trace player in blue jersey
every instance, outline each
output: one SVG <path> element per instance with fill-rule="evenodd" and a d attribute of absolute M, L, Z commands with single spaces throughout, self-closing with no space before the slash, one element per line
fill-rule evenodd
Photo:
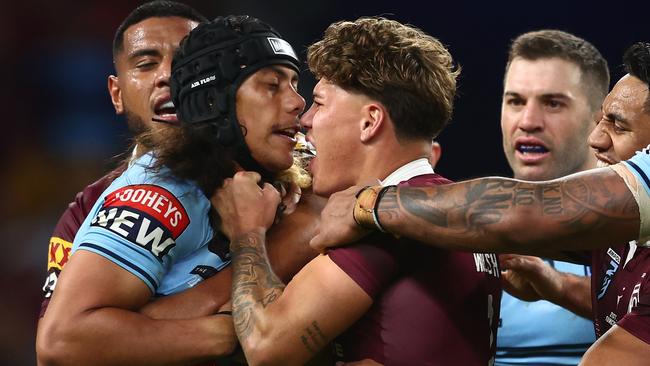
<path fill-rule="evenodd" d="M 211 206 L 210 197 L 226 176 L 232 176 L 237 166 L 258 171 L 271 181 L 293 165 L 293 150 L 298 130 L 298 116 L 304 108 L 304 99 L 296 92 L 299 63 L 290 45 L 274 30 L 259 20 L 243 16 L 222 18 L 201 25 L 193 31 L 193 42 L 185 41 L 174 59 L 172 77 L 160 77 L 160 82 L 172 86 L 150 100 L 159 111 L 150 132 L 145 132 L 136 139 L 139 149 L 129 168 L 106 189 L 89 213 L 74 241 L 73 254 L 61 274 L 47 312 L 41 321 L 42 335 L 40 349 L 48 351 L 41 363 L 92 364 L 174 364 L 198 362 L 229 353 L 233 346 L 232 319 L 228 316 L 207 316 L 189 319 L 155 320 L 135 312 L 156 296 L 178 293 L 220 270 L 228 263 L 227 243 L 219 233 L 219 220 Z M 285 173 L 286 198 L 285 211 L 290 211 L 297 198 L 293 175 Z M 146 51 L 137 66 L 145 70 L 151 66 Z M 175 110 L 182 122 L 178 123 L 171 117 Z"/>
<path fill-rule="evenodd" d="M 552 179 L 595 167 L 596 160 L 587 143 L 587 137 L 599 116 L 601 105 L 610 85 L 607 63 L 595 47 L 585 40 L 565 32 L 554 30 L 542 30 L 519 35 L 511 44 L 505 74 L 501 113 L 501 123 L 504 151 L 516 179 L 535 181 Z M 533 364 L 556 365 L 577 365 L 583 354 L 595 339 L 588 298 L 581 309 L 574 309 L 578 315 L 547 301 L 523 301 L 505 292 L 502 297 L 500 326 L 497 338 L 497 353 L 495 362 L 496 366 Z M 581 281 L 588 287 L 590 282 L 582 279 L 589 274 L 589 266 L 557 261 L 547 260 L 554 268 L 571 274 L 576 282 Z M 512 272 L 506 272 L 503 278 L 513 278 Z M 564 331 L 556 332 L 560 324 Z"/>

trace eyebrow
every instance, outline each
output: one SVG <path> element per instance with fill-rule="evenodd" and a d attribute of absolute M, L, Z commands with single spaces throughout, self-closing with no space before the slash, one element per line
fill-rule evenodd
<path fill-rule="evenodd" d="M 158 56 L 161 54 L 158 50 L 150 48 L 144 48 L 146 49 L 142 49 L 134 51 L 127 55 L 127 59 L 131 60 L 142 56 Z"/>
<path fill-rule="evenodd" d="M 299 75 L 296 71 L 296 73 L 292 73 L 286 69 L 283 68 L 278 65 L 270 65 L 269 68 L 271 70 L 277 74 L 281 77 L 290 79 L 292 81 L 299 81 Z"/>
<path fill-rule="evenodd" d="M 605 115 L 608 119 L 625 123 L 628 123 L 628 121 L 625 117 L 618 113 L 612 112 L 610 113 L 606 113 Z"/>
<path fill-rule="evenodd" d="M 568 95 L 561 93 L 546 93 L 548 94 L 543 94 L 539 97 L 542 99 L 557 99 L 570 100 L 573 99 L 568 96 Z"/>
<path fill-rule="evenodd" d="M 571 98 L 565 94 L 561 93 L 547 93 L 539 96 L 535 96 L 536 98 L 545 99 L 556 99 L 571 100 Z M 504 97 L 511 97 L 524 98 L 519 93 L 511 91 L 507 91 L 504 93 Z"/>

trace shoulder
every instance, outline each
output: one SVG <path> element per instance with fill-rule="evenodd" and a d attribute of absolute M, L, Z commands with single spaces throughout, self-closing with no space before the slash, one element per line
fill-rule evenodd
<path fill-rule="evenodd" d="M 74 201 L 70 202 L 68 206 L 61 216 L 53 232 L 53 236 L 71 242 L 76 234 L 81 224 L 87 216 L 96 202 L 115 179 L 118 176 L 127 168 L 123 165 L 108 173 L 86 187 L 81 191 L 76 194 Z"/>
<path fill-rule="evenodd" d="M 440 185 L 453 183 L 452 181 L 438 174 L 427 174 L 416 176 L 410 179 L 399 184 L 401 186 L 414 187 L 418 187 L 436 185 Z"/>

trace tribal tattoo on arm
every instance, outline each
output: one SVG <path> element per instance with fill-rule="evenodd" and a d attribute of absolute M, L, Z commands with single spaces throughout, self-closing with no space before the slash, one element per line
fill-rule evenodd
<path fill-rule="evenodd" d="M 553 244 L 555 250 L 571 250 L 588 249 L 614 242 L 635 239 L 638 235 L 639 213 L 636 201 L 621 178 L 614 171 L 602 170 L 595 174 L 583 174 L 546 182 L 527 182 L 504 178 L 484 178 L 453 184 L 429 187 L 400 187 L 386 191 L 379 205 L 379 219 L 389 232 L 399 235 L 406 235 L 431 244 L 447 242 L 443 247 L 450 249 L 509 251 L 515 249 L 521 252 L 524 242 L 528 247 L 523 251 L 528 252 L 537 250 L 536 245 Z M 596 243 L 585 242 L 585 238 L 589 240 L 596 238 Z"/>
<path fill-rule="evenodd" d="M 254 338 L 260 335 L 251 336 L 258 329 L 263 335 L 265 330 L 260 328 L 267 325 L 269 321 L 262 321 L 267 307 L 277 300 L 283 293 L 285 285 L 273 271 L 268 258 L 265 245 L 266 241 L 265 232 L 260 229 L 245 234 L 233 239 L 230 246 L 231 250 L 233 271 L 233 288 L 232 295 L 234 327 L 240 341 L 245 350 L 247 341 L 256 342 Z M 312 356 L 316 355 L 321 349 L 327 345 L 328 341 L 318 322 L 314 320 L 305 327 L 303 331 L 298 333 L 302 346 Z"/>
<path fill-rule="evenodd" d="M 265 232 L 258 230 L 241 235 L 231 241 L 231 250 L 233 270 L 233 289 L 232 294 L 234 323 L 236 332 L 243 343 L 258 325 L 259 313 L 270 304 L 279 298 L 285 287 L 282 281 L 276 276 L 272 270 L 266 253 L 265 242 Z"/>

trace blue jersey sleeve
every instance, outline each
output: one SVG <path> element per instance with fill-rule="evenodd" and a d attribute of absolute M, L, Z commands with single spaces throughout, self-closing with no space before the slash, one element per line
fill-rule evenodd
<path fill-rule="evenodd" d="M 82 225 L 74 241 L 73 250 L 87 250 L 103 256 L 139 278 L 155 293 L 162 282 L 163 278 L 176 261 L 181 260 L 207 244 L 212 236 L 208 215 L 210 203 L 194 184 L 162 179 L 146 171 L 146 166 L 133 165 L 103 193 Z"/>

